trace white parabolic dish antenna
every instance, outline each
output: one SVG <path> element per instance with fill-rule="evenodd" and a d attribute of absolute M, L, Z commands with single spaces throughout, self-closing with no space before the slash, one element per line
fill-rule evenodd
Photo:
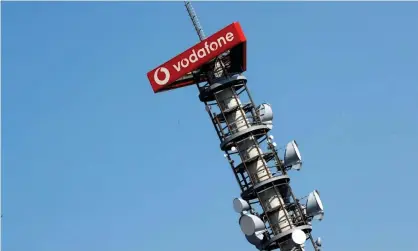
<path fill-rule="evenodd" d="M 323 205 L 321 200 L 319 196 L 319 194 L 317 190 L 315 190 L 309 194 L 307 199 L 306 206 L 306 211 L 308 216 L 315 216 L 319 214 L 323 213 Z"/>
<path fill-rule="evenodd" d="M 303 231 L 299 229 L 295 229 L 292 233 L 292 238 L 293 242 L 300 245 L 305 243 L 306 239 L 306 235 Z"/>
<path fill-rule="evenodd" d="M 234 210 L 238 213 L 242 213 L 244 211 L 248 211 L 250 208 L 249 204 L 244 200 L 240 198 L 235 198 L 233 201 L 233 206 Z"/>
<path fill-rule="evenodd" d="M 260 117 L 262 123 L 266 125 L 271 129 L 272 129 L 273 123 L 272 124 L 273 117 L 273 113 L 271 105 L 266 103 L 262 103 L 257 109 L 259 113 Z"/>
<path fill-rule="evenodd" d="M 295 140 L 293 140 L 287 144 L 284 156 L 284 162 L 286 167 L 292 166 L 293 169 L 299 170 L 301 167 L 302 162 L 301 157 L 300 150 L 299 152 L 298 146 Z"/>
<path fill-rule="evenodd" d="M 239 221 L 240 226 L 242 231 L 245 235 L 252 235 L 257 232 L 264 230 L 265 228 L 264 222 L 258 217 L 254 215 L 248 214 L 244 215 L 242 215 Z"/>
<path fill-rule="evenodd" d="M 262 122 L 271 122 L 273 119 L 273 113 L 271 105 L 266 103 L 262 103 L 258 108 L 259 114 Z"/>

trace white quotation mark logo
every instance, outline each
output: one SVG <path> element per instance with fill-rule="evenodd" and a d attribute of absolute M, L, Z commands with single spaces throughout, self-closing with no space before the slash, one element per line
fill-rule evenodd
<path fill-rule="evenodd" d="M 161 67 L 157 69 L 154 74 L 154 81 L 159 85 L 164 85 L 168 82 L 170 77 L 170 73 L 168 69 L 164 67 Z M 158 76 L 160 72 L 164 73 L 165 78 L 161 80 Z"/>

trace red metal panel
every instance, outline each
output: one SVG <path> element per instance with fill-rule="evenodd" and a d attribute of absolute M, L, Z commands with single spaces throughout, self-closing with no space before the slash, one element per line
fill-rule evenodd
<path fill-rule="evenodd" d="M 221 30 L 175 57 L 147 73 L 147 76 L 151 84 L 154 94 L 165 90 L 178 88 L 190 85 L 195 84 L 195 81 L 186 81 L 173 85 L 177 80 L 191 72 L 196 70 L 206 63 L 223 53 L 237 47 L 241 48 L 242 52 L 242 67 L 244 72 L 246 59 L 245 60 L 246 39 L 239 23 L 238 22 L 234 22 Z"/>

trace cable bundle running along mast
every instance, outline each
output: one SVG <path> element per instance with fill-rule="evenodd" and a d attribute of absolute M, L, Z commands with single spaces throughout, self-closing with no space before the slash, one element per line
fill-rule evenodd
<path fill-rule="evenodd" d="M 290 178 L 288 174 L 290 170 L 300 170 L 302 165 L 301 156 L 296 141 L 292 141 L 287 144 L 283 161 L 279 158 L 273 136 L 267 133 L 272 129 L 273 114 L 271 105 L 266 103 L 256 106 L 246 85 L 248 79 L 242 74 L 246 69 L 246 39 L 239 23 L 235 22 L 209 37 L 206 37 L 195 12 L 190 2 L 186 1 L 185 5 L 192 22 L 201 42 L 156 68 L 147 73 L 148 78 L 155 93 L 161 92 L 196 84 L 199 90 L 199 100 L 204 103 L 221 143 L 220 147 L 229 163 L 241 190 L 241 197 L 233 199 L 233 209 L 240 214 L 239 225 L 247 240 L 259 250 L 304 251 L 306 246 L 306 240 L 309 239 L 315 251 L 319 251 L 321 247 L 321 241 L 319 237 L 315 242 L 311 234 L 313 218 L 322 220 L 324 214 L 322 202 L 319 197 L 319 193 L 316 189 L 306 197 L 298 200 L 293 193 L 290 184 Z"/>

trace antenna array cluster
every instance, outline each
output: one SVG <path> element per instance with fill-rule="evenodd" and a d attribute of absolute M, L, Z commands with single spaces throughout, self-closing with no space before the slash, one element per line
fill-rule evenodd
<path fill-rule="evenodd" d="M 229 163 L 242 192 L 239 198 L 233 199 L 233 206 L 235 211 L 240 214 L 239 225 L 247 240 L 260 250 L 270 250 L 279 249 L 285 251 L 305 250 L 305 243 L 308 238 L 316 251 L 320 250 L 322 243 L 319 237 L 315 242 L 311 234 L 313 219 L 322 220 L 324 215 L 323 206 L 319 196 L 319 192 L 315 190 L 306 197 L 304 202 L 296 198 L 291 189 L 288 171 L 292 169 L 299 171 L 303 165 L 298 145 L 294 139 L 287 144 L 283 160 L 279 158 L 273 136 L 268 134 L 273 125 L 273 113 L 271 105 L 266 103 L 256 106 L 247 87 L 247 78 L 241 74 L 228 73 L 220 61 L 209 74 L 214 72 L 219 73 L 209 79 L 205 85 L 198 85 L 200 101 L 204 103 L 221 143 L 220 147 Z M 186 1 L 185 3 L 187 10 L 200 39 L 204 39 L 203 30 L 190 3 Z M 247 102 L 242 102 L 245 98 Z"/>
<path fill-rule="evenodd" d="M 217 134 L 220 140 L 220 147 L 231 168 L 241 191 L 240 195 L 233 200 L 233 208 L 239 215 L 239 225 L 247 241 L 260 250 L 305 251 L 306 243 L 309 239 L 315 251 L 320 251 L 322 244 L 320 238 L 314 240 L 311 234 L 313 220 L 323 220 L 324 210 L 318 190 L 314 190 L 307 196 L 303 198 L 297 198 L 291 189 L 289 171 L 294 170 L 301 170 L 302 160 L 298 145 L 294 140 L 288 143 L 282 160 L 279 156 L 273 136 L 269 134 L 273 127 L 273 113 L 272 106 L 267 103 L 256 105 L 253 100 L 247 86 L 247 79 L 243 74 L 246 69 L 246 38 L 239 24 L 235 22 L 207 38 L 199 22 L 196 14 L 189 1 L 184 3 L 201 42 L 151 71 L 147 74 L 154 92 L 160 92 L 175 89 L 194 84 L 198 86 L 200 100 L 204 105 Z"/>

